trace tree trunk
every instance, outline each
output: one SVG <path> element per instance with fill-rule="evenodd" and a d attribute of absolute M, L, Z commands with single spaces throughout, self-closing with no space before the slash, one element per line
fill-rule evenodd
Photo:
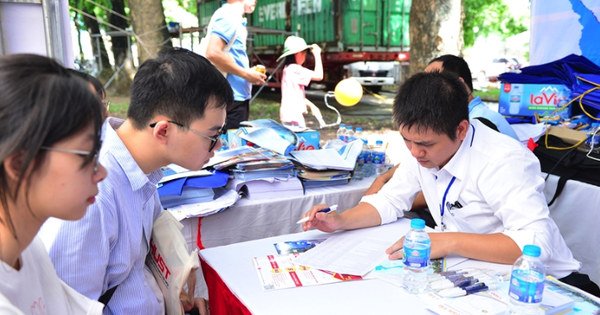
<path fill-rule="evenodd" d="M 410 75 L 423 71 L 431 60 L 441 55 L 448 54 L 461 55 L 464 45 L 462 33 L 462 13 L 461 0 L 413 0 L 410 13 Z"/>
<path fill-rule="evenodd" d="M 100 61 L 102 64 L 102 71 L 98 74 L 98 78 L 103 82 L 105 82 L 111 77 L 113 73 L 112 66 L 110 63 L 104 42 L 101 37 L 97 42 L 96 38 L 91 38 L 91 43 L 93 50 L 95 56 L 97 56 L 99 51 L 100 57 Z M 90 35 L 95 34 L 100 34 L 100 28 L 98 22 L 97 22 L 95 13 L 93 11 L 89 11 L 85 5 L 82 10 L 87 14 L 91 15 L 93 18 L 83 14 L 84 19 L 84 23 Z"/>
<path fill-rule="evenodd" d="M 121 16 L 126 16 L 124 0 L 111 0 L 113 13 L 109 12 L 108 17 L 110 24 L 120 28 L 118 29 L 109 26 L 109 31 L 119 31 L 119 29 L 123 30 L 129 27 L 129 21 Z M 128 36 L 111 36 L 112 50 L 115 62 L 115 66 L 117 70 L 124 65 L 124 63 L 129 55 L 129 51 Z M 128 95 L 132 81 L 133 73 L 129 73 L 130 67 L 124 67 L 115 78 L 114 82 L 112 84 L 115 89 L 117 94 L 122 95 Z"/>
<path fill-rule="evenodd" d="M 139 36 L 136 40 L 138 54 L 140 64 L 148 59 L 156 57 L 158 52 L 166 48 L 172 47 L 169 34 L 166 26 L 163 6 L 161 0 L 128 0 L 128 4 L 130 9 L 130 16 L 134 32 Z"/>

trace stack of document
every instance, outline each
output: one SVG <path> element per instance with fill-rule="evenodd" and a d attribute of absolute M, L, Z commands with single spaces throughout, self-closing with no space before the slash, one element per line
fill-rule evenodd
<path fill-rule="evenodd" d="M 277 178 L 273 177 L 269 178 L 259 178 L 247 180 L 243 180 L 235 178 L 229 181 L 227 185 L 227 188 L 237 191 L 251 200 L 260 200 L 297 197 L 303 196 L 304 190 L 301 181 L 296 177 L 290 177 L 284 178 Z"/>
<path fill-rule="evenodd" d="M 295 163 L 298 164 L 298 177 L 302 179 L 305 187 L 329 186 L 337 184 L 345 184 L 349 182 L 356 164 L 357 159 L 363 147 L 362 141 L 358 140 L 347 144 L 339 150 L 332 149 L 328 149 L 304 151 L 295 151 L 291 153 Z"/>
<path fill-rule="evenodd" d="M 235 149 L 219 152 L 209 161 L 208 165 L 213 168 L 219 170 L 228 171 L 232 175 L 227 185 L 227 188 L 236 191 L 250 199 L 271 199 L 283 196 L 290 197 L 301 196 L 305 193 L 301 182 L 296 176 L 294 165 L 290 160 L 278 153 L 264 148 L 256 148 L 244 146 Z M 276 139 L 282 139 L 278 136 L 275 136 Z"/>

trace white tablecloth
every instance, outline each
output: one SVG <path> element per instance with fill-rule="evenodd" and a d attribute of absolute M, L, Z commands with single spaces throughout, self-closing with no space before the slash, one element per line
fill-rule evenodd
<path fill-rule="evenodd" d="M 288 315 L 299 314 L 416 314 L 431 315 L 423 301 L 399 287 L 379 279 L 360 280 L 333 284 L 310 286 L 268 291 L 263 290 L 252 262 L 252 258 L 276 254 L 274 243 L 287 241 L 328 238 L 331 234 L 314 230 L 308 232 L 282 236 L 202 250 L 200 253 L 203 259 L 213 268 L 235 296 L 254 314 L 266 315 L 284 314 Z M 393 223 L 375 227 L 343 232 L 350 233 L 358 238 L 375 238 L 388 241 L 391 245 L 408 231 L 410 224 L 409 219 L 401 219 Z M 456 269 L 471 267 L 487 268 L 504 271 L 510 270 L 511 266 L 471 261 L 469 265 L 464 264 L 455 265 Z"/>
<path fill-rule="evenodd" d="M 270 200 L 254 200 L 242 199 L 233 207 L 218 214 L 202 218 L 200 223 L 201 243 L 204 248 L 208 248 L 292 233 L 301 232 L 301 226 L 294 223 L 314 205 L 322 203 L 339 205 L 338 211 L 344 211 L 356 205 L 374 178 L 361 181 L 352 181 L 347 185 L 310 189 L 305 196 L 296 198 L 282 198 Z M 582 273 L 587 273 L 596 284 L 600 283 L 600 229 L 596 228 L 600 225 L 600 187 L 572 180 L 569 180 L 560 196 L 550 208 L 551 214 L 576 259 L 582 262 Z M 191 218 L 183 221 L 184 227 L 183 233 L 190 247 L 195 249 L 198 233 L 198 218 Z M 544 190 L 547 200 L 551 200 L 559 177 L 551 175 Z M 197 287 L 198 292 L 205 292 L 206 289 L 201 278 Z"/>
<path fill-rule="evenodd" d="M 600 284 L 600 228 L 600 187 L 572 180 L 568 180 L 561 194 L 550 208 L 550 212 L 552 217 L 558 226 L 562 236 L 573 253 L 574 257 L 582 263 L 582 267 L 581 272 L 589 275 L 596 284 Z M 547 200 L 550 201 L 554 195 L 558 180 L 557 176 L 551 175 L 547 181 L 544 191 Z"/>
<path fill-rule="evenodd" d="M 220 213 L 202 218 L 200 222 L 201 245 L 206 248 L 225 245 L 302 231 L 301 225 L 295 224 L 312 206 L 323 203 L 330 205 L 337 204 L 339 213 L 356 206 L 375 177 L 371 177 L 360 181 L 351 181 L 347 184 L 328 187 L 309 188 L 304 196 L 288 198 L 284 195 L 277 196 L 277 191 L 272 192 L 278 198 L 266 200 L 251 200 L 242 198 L 232 207 Z M 188 239 L 189 244 L 196 244 L 197 236 L 198 218 L 191 218 L 181 221 L 184 225 L 184 234 Z"/>
<path fill-rule="evenodd" d="M 209 248 L 293 233 L 302 232 L 302 227 L 296 223 L 312 206 L 323 203 L 330 205 L 338 204 L 338 213 L 356 206 L 375 177 L 371 177 L 358 181 L 351 181 L 347 184 L 328 187 L 309 188 L 304 196 L 289 198 L 284 195 L 277 196 L 277 192 L 272 192 L 277 198 L 266 200 L 251 200 L 242 198 L 231 208 L 216 214 L 201 218 L 189 218 L 182 221 L 183 227 L 182 232 L 188 244 L 188 249 L 193 250 L 199 243 L 204 248 Z M 198 269 L 197 276 L 196 296 L 207 297 L 206 288 L 202 274 Z M 200 242 L 198 243 L 198 229 L 200 224 Z"/>

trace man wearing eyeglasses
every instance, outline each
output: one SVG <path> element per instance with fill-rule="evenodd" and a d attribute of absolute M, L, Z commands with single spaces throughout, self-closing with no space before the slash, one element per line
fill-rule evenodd
<path fill-rule="evenodd" d="M 227 81 L 207 59 L 183 49 L 174 49 L 161 52 L 157 58 L 148 60 L 141 65 L 134 79 L 131 89 L 131 101 L 126 120 L 107 118 L 104 143 L 100 153 L 100 161 L 108 171 L 108 176 L 99 189 L 96 201 L 89 209 L 84 219 L 74 222 L 63 222 L 49 251 L 58 274 L 69 285 L 90 298 L 102 300 L 106 305 L 104 314 L 165 314 L 162 294 L 152 274 L 145 266 L 153 223 L 162 210 L 157 191 L 157 184 L 162 177 L 161 167 L 173 163 L 191 170 L 200 170 L 221 146 L 219 138 L 223 131 L 226 115 L 226 107 L 233 103 L 233 92 Z M 195 305 L 203 315 L 208 313 L 203 299 L 195 299 Z"/>

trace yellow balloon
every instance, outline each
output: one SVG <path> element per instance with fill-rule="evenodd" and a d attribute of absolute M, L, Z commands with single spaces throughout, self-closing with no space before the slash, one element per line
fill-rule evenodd
<path fill-rule="evenodd" d="M 361 99 L 363 94 L 363 90 L 361 85 L 356 79 L 348 78 L 341 81 L 336 85 L 334 93 L 335 98 L 338 103 L 344 106 L 353 106 L 357 104 Z"/>

